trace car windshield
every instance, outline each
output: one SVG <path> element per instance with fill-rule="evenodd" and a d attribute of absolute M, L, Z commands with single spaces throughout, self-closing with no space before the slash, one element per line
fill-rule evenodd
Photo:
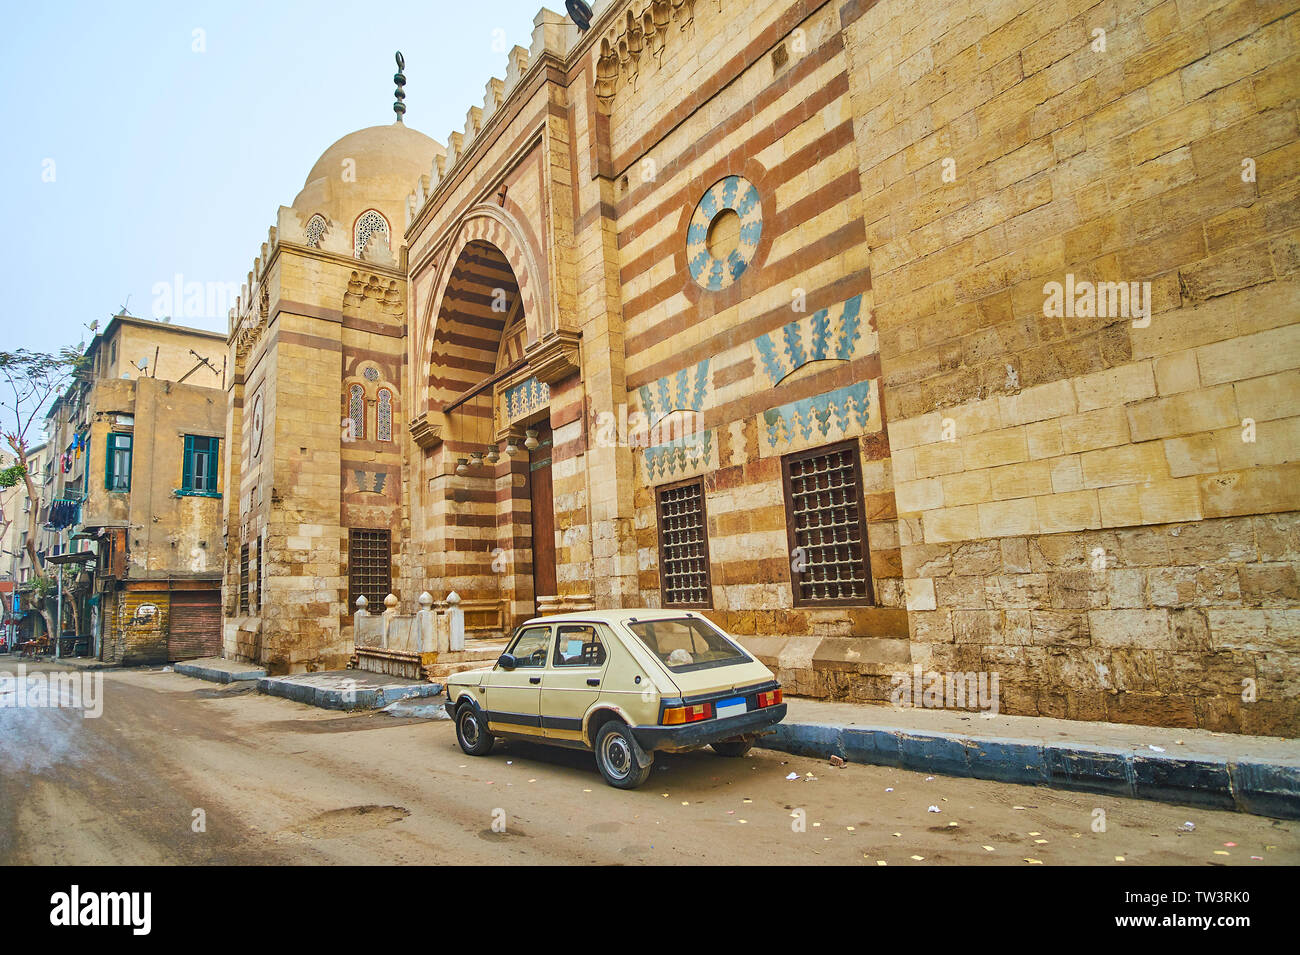
<path fill-rule="evenodd" d="M 654 652 L 668 670 L 678 672 L 750 661 L 749 657 L 707 622 L 698 618 L 677 618 L 632 622 L 627 625 L 650 651 Z"/>

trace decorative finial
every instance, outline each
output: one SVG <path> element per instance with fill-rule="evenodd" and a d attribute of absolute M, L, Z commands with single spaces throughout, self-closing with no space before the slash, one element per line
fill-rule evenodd
<path fill-rule="evenodd" d="M 404 87 L 406 83 L 406 78 L 403 71 L 405 66 L 403 54 L 398 50 L 395 57 L 398 70 L 394 77 L 396 88 L 394 94 L 396 98 L 393 105 L 393 109 L 396 115 L 396 122 L 401 123 L 406 109 L 404 102 L 405 96 Z"/>

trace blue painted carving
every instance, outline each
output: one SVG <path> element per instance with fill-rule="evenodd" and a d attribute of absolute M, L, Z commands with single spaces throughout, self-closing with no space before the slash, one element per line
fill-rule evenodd
<path fill-rule="evenodd" d="M 789 442 L 792 436 L 799 435 L 806 441 L 813 440 L 814 435 L 827 439 L 835 429 L 842 433 L 865 430 L 869 423 L 871 408 L 871 382 L 864 381 L 820 395 L 783 405 L 763 412 L 769 446 L 779 447 Z"/>
<path fill-rule="evenodd" d="M 681 475 L 707 464 L 711 458 L 713 447 L 712 431 L 704 431 L 697 435 L 685 436 L 668 443 L 644 449 L 643 456 L 647 479 L 671 478 L 675 475 Z"/>
<path fill-rule="evenodd" d="M 703 411 L 709 377 L 710 359 L 702 359 L 695 367 L 694 381 L 692 385 L 689 367 L 680 370 L 672 375 L 663 377 L 647 385 L 640 386 L 638 390 L 641 399 L 642 409 L 651 426 L 674 411 L 683 410 L 698 412 Z"/>
<path fill-rule="evenodd" d="M 686 253 L 688 270 L 695 281 L 709 291 L 718 291 L 728 287 L 740 278 L 757 253 L 763 226 L 761 204 L 757 189 L 747 180 L 739 176 L 728 176 L 713 185 L 699 201 L 687 230 Z M 725 261 L 714 257 L 707 248 L 708 229 L 714 218 L 724 210 L 733 210 L 741 219 L 737 248 L 728 252 Z"/>
<path fill-rule="evenodd" d="M 770 384 L 775 385 L 797 369 L 812 361 L 829 359 L 850 360 L 857 356 L 858 346 L 863 336 L 861 314 L 862 297 L 858 295 L 841 303 L 785 325 L 780 330 L 780 345 L 776 342 L 775 332 L 758 336 L 755 341 L 761 367 Z"/>

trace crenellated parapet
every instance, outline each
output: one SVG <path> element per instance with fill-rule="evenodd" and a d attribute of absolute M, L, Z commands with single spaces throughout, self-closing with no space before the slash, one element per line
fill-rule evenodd
<path fill-rule="evenodd" d="M 446 156 L 437 156 L 425 183 L 417 183 L 405 202 L 406 226 L 410 226 L 430 199 L 437 193 L 442 182 L 451 176 L 465 156 L 470 152 L 491 121 L 518 88 L 529 70 L 544 57 L 549 56 L 563 62 L 579 38 L 577 28 L 562 15 L 543 8 L 535 17 L 531 43 L 528 48 L 517 45 L 508 51 L 505 78 L 491 77 L 486 84 L 482 107 L 475 105 L 468 108 L 464 129 L 447 135 Z M 597 2 L 597 10 L 607 4 Z"/>

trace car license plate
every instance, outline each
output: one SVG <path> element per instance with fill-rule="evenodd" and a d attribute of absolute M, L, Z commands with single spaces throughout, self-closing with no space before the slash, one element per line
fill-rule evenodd
<path fill-rule="evenodd" d="M 715 707 L 716 717 L 721 719 L 744 714 L 747 710 L 747 705 L 744 697 L 737 697 L 718 701 Z"/>

